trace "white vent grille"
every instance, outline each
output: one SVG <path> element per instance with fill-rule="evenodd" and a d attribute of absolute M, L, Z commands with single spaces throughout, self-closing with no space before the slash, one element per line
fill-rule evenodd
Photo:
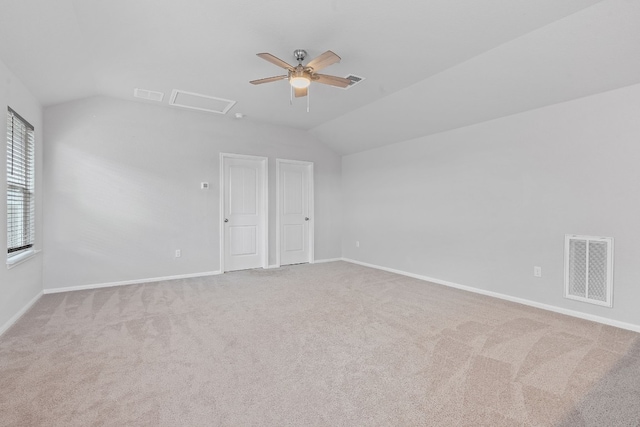
<path fill-rule="evenodd" d="M 134 88 L 134 97 L 135 97 L 148 100 L 160 102 L 162 101 L 164 97 L 164 93 L 160 92 L 147 90 L 138 88 Z"/>
<path fill-rule="evenodd" d="M 363 77 L 351 74 L 344 77 L 352 82 L 348 86 L 344 88 L 345 90 L 350 88 L 354 86 L 364 80 L 365 78 Z"/>
<path fill-rule="evenodd" d="M 212 112 L 220 114 L 225 114 L 235 105 L 236 101 L 195 93 L 174 89 L 171 96 L 170 105 L 202 111 L 208 112 Z"/>
<path fill-rule="evenodd" d="M 612 303 L 613 263 L 613 238 L 572 235 L 565 235 L 565 298 L 611 307 Z"/>

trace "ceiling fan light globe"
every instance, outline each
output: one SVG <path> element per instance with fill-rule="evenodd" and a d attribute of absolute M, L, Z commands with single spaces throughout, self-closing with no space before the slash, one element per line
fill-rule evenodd
<path fill-rule="evenodd" d="M 306 88 L 310 85 L 311 81 L 307 77 L 301 76 L 290 77 L 290 83 L 294 88 L 298 88 L 301 89 Z"/>

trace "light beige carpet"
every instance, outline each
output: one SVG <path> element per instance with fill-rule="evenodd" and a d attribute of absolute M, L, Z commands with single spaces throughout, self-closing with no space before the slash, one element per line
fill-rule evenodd
<path fill-rule="evenodd" d="M 0 426 L 484 426 L 640 426 L 640 338 L 638 334 L 342 262 L 230 273 L 221 276 L 46 295 L 0 339 Z"/>

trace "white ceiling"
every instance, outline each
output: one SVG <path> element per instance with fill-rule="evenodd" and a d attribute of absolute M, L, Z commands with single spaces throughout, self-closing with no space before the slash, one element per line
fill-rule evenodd
<path fill-rule="evenodd" d="M 340 153 L 350 153 L 487 120 L 640 82 L 640 0 L 405 0 L 295 1 L 109 0 L 1 0 L 0 5 L 0 58 L 45 106 L 100 94 L 132 100 L 134 87 L 164 92 L 166 107 L 172 88 L 239 101 L 227 115 L 240 111 L 252 120 L 306 129 Z M 344 59 L 322 72 L 342 76 L 353 73 L 367 80 L 347 90 L 316 84 L 311 87 L 311 112 L 307 114 L 304 97 L 289 105 L 289 88 L 286 80 L 254 87 L 247 81 L 282 74 L 282 70 L 254 55 L 259 52 L 269 52 L 293 64 L 292 51 L 298 48 L 307 49 L 310 58 L 331 49 Z"/>

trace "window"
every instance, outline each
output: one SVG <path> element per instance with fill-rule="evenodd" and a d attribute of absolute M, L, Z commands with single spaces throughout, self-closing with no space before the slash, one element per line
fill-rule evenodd
<path fill-rule="evenodd" d="M 7 237 L 8 257 L 22 253 L 33 247 L 35 226 L 34 185 L 34 128 L 9 107 L 7 119 Z"/>

